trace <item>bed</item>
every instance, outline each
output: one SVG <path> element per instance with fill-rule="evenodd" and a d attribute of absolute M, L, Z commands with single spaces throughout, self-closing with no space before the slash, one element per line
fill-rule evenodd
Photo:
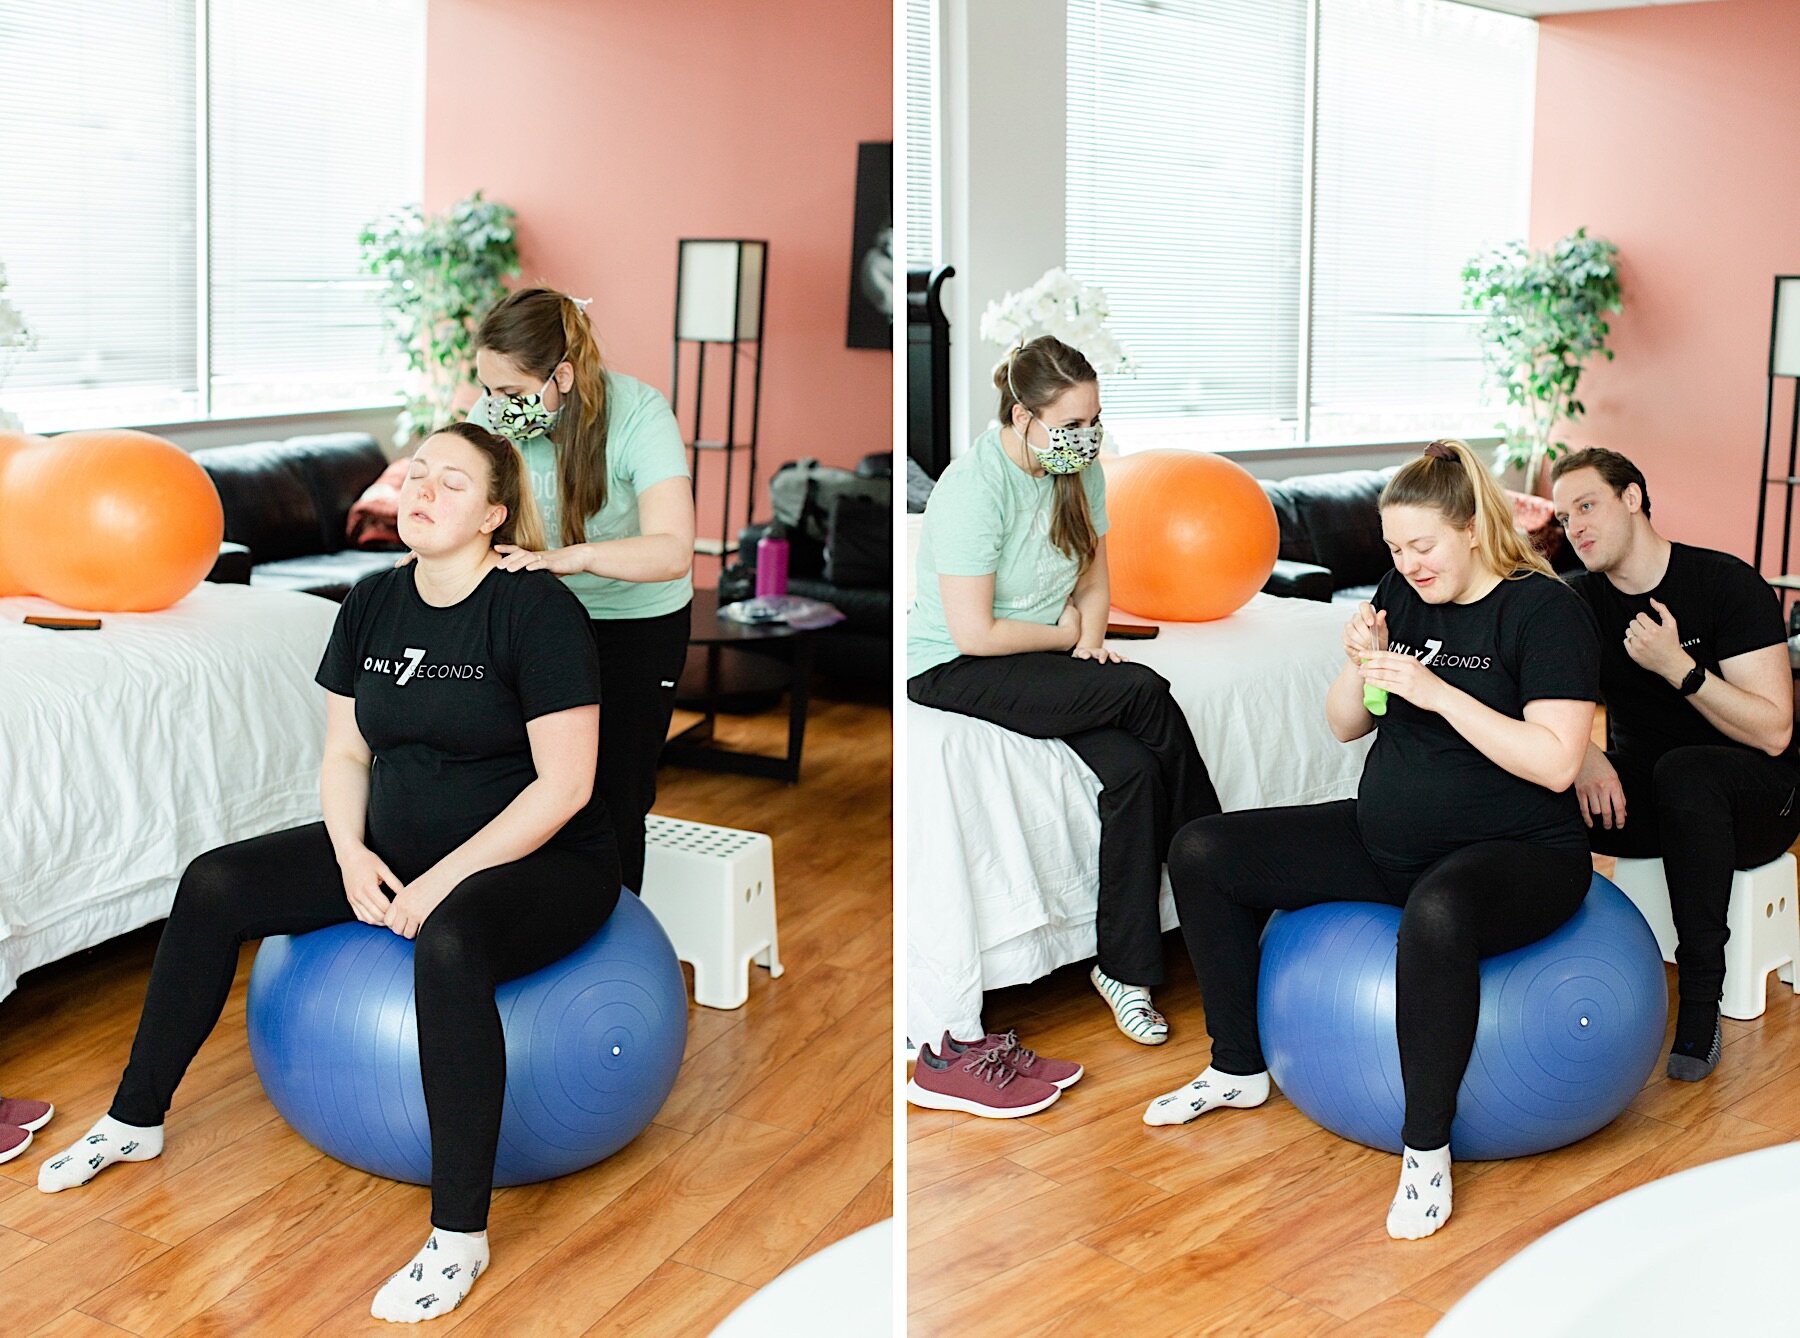
<path fill-rule="evenodd" d="M 52 632 L 23 625 L 25 615 L 69 612 L 36 597 L 0 598 L 0 1000 L 15 990 L 20 974 L 166 916 L 180 873 L 195 856 L 214 846 L 319 819 L 317 780 L 324 731 L 324 697 L 312 679 L 339 606 L 314 596 L 235 585 L 203 584 L 176 605 L 154 614 L 106 614 L 99 632 Z"/>
<path fill-rule="evenodd" d="M 961 1037 L 983 1034 L 982 993 L 1032 979 L 1093 955 L 1098 853 L 1097 779 L 1061 741 L 1030 739 L 974 719 L 907 704 L 907 1028 L 911 1042 L 935 1041 L 946 1029 Z M 1167 677 L 1189 721 L 1225 809 L 1323 802 L 1353 796 L 1369 740 L 1344 746 L 1330 734 L 1323 715 L 1324 693 L 1342 661 L 1341 628 L 1348 613 L 1340 606 L 1259 594 L 1233 616 L 1214 623 L 1166 625 L 1156 640 L 1117 643 L 1116 648 Z M 1177 924 L 1165 874 L 1162 913 L 1165 930 Z"/>

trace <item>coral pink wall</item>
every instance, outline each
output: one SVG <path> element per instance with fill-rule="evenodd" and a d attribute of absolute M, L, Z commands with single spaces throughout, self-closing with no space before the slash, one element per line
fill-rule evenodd
<path fill-rule="evenodd" d="M 892 355 L 845 347 L 857 143 L 892 138 L 892 7 L 859 0 L 431 0 L 428 23 L 425 205 L 436 210 L 478 188 L 517 209 L 523 282 L 540 282 L 595 299 L 590 311 L 609 363 L 669 393 L 677 239 L 746 236 L 770 241 L 759 472 L 765 478 L 781 460 L 809 456 L 844 465 L 892 445 Z M 718 533 L 718 494 L 704 487 L 698 516 L 702 535 Z M 742 522 L 742 480 L 731 504 L 733 532 Z M 766 491 L 758 480 L 757 516 L 767 516 Z M 716 480 L 717 456 L 700 465 Z"/>
<path fill-rule="evenodd" d="M 1649 481 L 1658 525 L 1667 536 L 1752 556 L 1774 274 L 1800 272 L 1799 95 L 1800 5 L 1788 0 L 1719 1 L 1544 19 L 1541 23 L 1531 216 L 1532 243 L 1542 246 L 1582 224 L 1620 246 L 1625 310 L 1614 322 L 1616 361 L 1586 373 L 1580 395 L 1590 410 L 1570 442 L 1619 449 L 1641 464 Z M 1777 384 L 1778 450 L 1784 450 L 1791 383 Z"/>

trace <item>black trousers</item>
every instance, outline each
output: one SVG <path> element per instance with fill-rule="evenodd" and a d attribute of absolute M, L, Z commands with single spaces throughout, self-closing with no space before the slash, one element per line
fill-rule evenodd
<path fill-rule="evenodd" d="M 1479 1007 L 1479 960 L 1535 942 L 1568 921 L 1583 901 L 1592 874 L 1588 852 L 1512 842 L 1482 842 L 1445 857 L 1418 874 L 1398 873 L 1375 864 L 1362 842 L 1353 799 L 1318 805 L 1241 811 L 1203 819 L 1178 832 L 1168 859 L 1184 937 L 1201 987 L 1216 1068 L 1243 1076 L 1266 1070 L 1256 1022 L 1260 932 L 1270 909 L 1290 910 L 1330 901 L 1373 901 L 1402 907 L 1396 973 L 1397 1028 L 1405 1098 L 1404 1140 L 1415 1150 L 1434 1150 L 1448 1144 L 1458 1089 L 1474 1043 Z"/>
<path fill-rule="evenodd" d="M 1653 762 L 1609 751 L 1625 794 L 1626 820 L 1622 828 L 1607 829 L 1597 821 L 1589 833 L 1593 851 L 1614 856 L 1662 858 L 1678 942 L 1676 953 L 1680 999 L 1697 1004 L 1717 1003 L 1722 996 L 1730 887 L 1734 870 L 1753 868 L 1779 857 L 1800 837 L 1800 766 L 1791 755 L 1778 759 L 1752 749 L 1728 746 L 1691 746 L 1672 749 Z"/>
<path fill-rule="evenodd" d="M 1125 983 L 1150 987 L 1163 982 L 1159 903 L 1162 864 L 1173 832 L 1192 819 L 1220 812 L 1220 805 L 1185 716 L 1171 697 L 1167 681 L 1148 667 L 1133 663 L 1103 664 L 1057 651 L 993 657 L 962 656 L 913 677 L 908 684 L 909 699 L 922 705 L 979 718 L 1030 737 L 1062 739 L 1101 780 L 1097 945 L 1100 970 Z"/>
<path fill-rule="evenodd" d="M 645 854 L 645 820 L 655 801 L 658 762 L 667 736 L 690 635 L 691 605 L 674 612 L 649 618 L 589 620 L 601 668 L 601 720 L 596 785 L 607 807 L 618 842 L 621 876 L 624 886 L 641 892 Z"/>
<path fill-rule="evenodd" d="M 420 1060 L 432 1142 L 432 1223 L 441 1229 L 468 1232 L 485 1230 L 504 1095 L 505 1051 L 494 986 L 540 969 L 579 947 L 603 925 L 617 903 L 620 883 L 612 856 L 547 846 L 518 861 L 479 872 L 463 882 L 429 915 L 415 942 L 415 992 Z M 324 824 L 316 823 L 224 846 L 198 857 L 185 871 L 157 950 L 131 1057 L 109 1111 L 114 1118 L 139 1127 L 161 1125 L 180 1080 L 220 1016 L 234 977 L 240 944 L 269 935 L 301 933 L 354 919 Z"/>

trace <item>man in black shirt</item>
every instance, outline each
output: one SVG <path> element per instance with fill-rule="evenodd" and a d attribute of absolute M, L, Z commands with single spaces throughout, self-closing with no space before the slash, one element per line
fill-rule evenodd
<path fill-rule="evenodd" d="M 1654 529 L 1646 481 L 1632 461 L 1613 451 L 1589 448 L 1559 459 L 1552 473 L 1557 517 L 1587 570 L 1569 581 L 1596 615 L 1602 647 L 1601 686 L 1607 710 L 1608 749 L 1589 746 L 1576 786 L 1592 849 L 1600 854 L 1663 858 L 1676 933 L 1680 1004 L 1668 1075 L 1695 1082 L 1711 1073 L 1720 1055 L 1718 1004 L 1722 994 L 1728 906 L 1733 870 L 1753 868 L 1778 857 L 1800 836 L 1800 767 L 1793 745 L 1793 694 L 1779 602 L 1754 568 L 1730 554 L 1671 542 Z"/>

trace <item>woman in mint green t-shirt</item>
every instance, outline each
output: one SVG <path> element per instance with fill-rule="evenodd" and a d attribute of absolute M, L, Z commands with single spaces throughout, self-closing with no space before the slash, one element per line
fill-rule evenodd
<path fill-rule="evenodd" d="M 532 288 L 513 293 L 486 314 L 477 334 L 476 370 L 484 393 L 468 418 L 514 441 L 526 461 L 551 547 L 540 553 L 501 545 L 509 570 L 544 568 L 561 577 L 586 607 L 600 661 L 602 718 L 596 782 L 616 827 L 624 886 L 642 889 L 646 816 L 654 802 L 657 766 L 688 644 L 695 520 L 685 445 L 668 402 L 652 387 L 605 367 L 583 303 L 555 290 Z"/>
<path fill-rule="evenodd" d="M 1063 739 L 1101 780 L 1097 960 L 1091 976 L 1125 1034 L 1147 1045 L 1166 1041 L 1168 1026 L 1152 1005 L 1149 988 L 1162 982 L 1159 903 L 1161 872 L 1171 835 L 1189 820 L 1221 811 L 1187 721 L 1162 678 L 1145 666 L 1128 663 L 1103 645 L 1109 608 L 1104 474 L 1094 467 L 1102 435 L 1097 376 L 1082 353 L 1046 335 L 1015 350 L 995 372 L 1000 423 L 945 469 L 927 504 L 918 558 L 917 596 L 908 618 L 908 697 L 917 704 L 977 717 L 1031 737 Z"/>

